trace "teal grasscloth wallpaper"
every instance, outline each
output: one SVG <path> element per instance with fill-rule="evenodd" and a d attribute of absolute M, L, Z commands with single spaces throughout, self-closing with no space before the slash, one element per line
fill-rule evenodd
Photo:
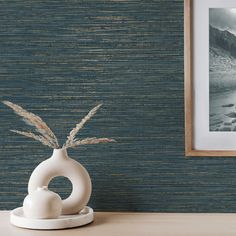
<path fill-rule="evenodd" d="M 117 143 L 85 146 L 68 150 L 70 156 L 82 163 L 89 171 L 93 184 L 93 192 L 89 205 L 98 211 L 146 211 L 169 212 L 236 212 L 236 158 L 184 158 L 184 137 L 183 42 L 183 0 L 80 0 L 11 0 L 0 2 L 0 100 L 10 100 L 41 116 L 55 132 L 62 144 L 71 128 L 93 107 L 100 102 L 104 104 L 97 114 L 82 130 L 78 137 L 109 137 L 117 139 Z M 42 161 L 51 156 L 52 150 L 30 139 L 11 133 L 8 129 L 18 129 L 25 130 L 29 129 L 8 107 L 0 104 L 0 209 L 11 209 L 21 205 L 27 191 L 27 182 L 33 169 Z M 71 183 L 60 176 L 51 182 L 50 187 L 65 197 L 70 193 Z"/>

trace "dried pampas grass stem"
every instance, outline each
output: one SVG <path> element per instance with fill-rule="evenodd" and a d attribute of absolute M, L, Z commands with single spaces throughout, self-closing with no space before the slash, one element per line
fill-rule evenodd
<path fill-rule="evenodd" d="M 13 132 L 33 139 L 38 141 L 42 143 L 42 144 L 54 149 L 59 149 L 60 147 L 58 143 L 58 141 L 56 137 L 52 131 L 42 119 L 38 116 L 24 109 L 20 106 L 8 101 L 3 101 L 3 103 L 13 109 L 14 112 L 18 115 L 22 117 L 23 117 L 24 122 L 25 122 L 30 125 L 35 127 L 36 132 L 40 133 L 39 134 L 35 134 L 35 133 L 16 130 L 10 130 Z M 105 138 L 98 138 L 94 137 L 90 138 L 86 138 L 81 140 L 79 140 L 75 138 L 80 129 L 82 129 L 85 123 L 95 115 L 97 111 L 102 105 L 103 104 L 99 104 L 91 110 L 90 111 L 70 132 L 66 142 L 63 146 L 63 148 L 74 148 L 81 145 L 96 144 L 100 143 L 117 142 L 113 139 Z"/>
<path fill-rule="evenodd" d="M 54 144 L 52 144 L 46 139 L 42 136 L 40 135 L 35 135 L 35 134 L 31 132 L 27 132 L 15 130 L 10 130 L 10 131 L 24 136 L 35 139 L 35 140 L 39 141 L 43 144 L 52 148 L 55 148 Z"/>
<path fill-rule="evenodd" d="M 66 142 L 63 146 L 65 148 L 71 147 L 71 146 L 73 143 L 75 139 L 76 134 L 80 131 L 79 130 L 83 128 L 84 124 L 94 116 L 99 108 L 103 105 L 101 104 L 98 105 L 91 110 L 90 111 L 81 121 L 81 122 L 76 125 L 75 128 L 74 128 L 71 130 Z"/>
<path fill-rule="evenodd" d="M 95 137 L 91 138 L 87 138 L 80 140 L 76 140 L 72 143 L 71 144 L 69 147 L 74 148 L 80 145 L 96 144 L 102 143 L 115 142 L 117 142 L 113 139 L 105 138 L 98 138 Z"/>
<path fill-rule="evenodd" d="M 37 132 L 39 132 L 43 137 L 47 142 L 52 144 L 53 146 L 53 148 L 59 148 L 58 140 L 52 131 L 42 119 L 38 116 L 33 113 L 27 111 L 20 106 L 8 101 L 3 101 L 4 104 L 8 106 L 18 115 L 22 117 L 23 117 L 23 121 L 28 124 L 35 127 Z M 42 141 L 42 139 L 41 139 L 37 141 Z"/>

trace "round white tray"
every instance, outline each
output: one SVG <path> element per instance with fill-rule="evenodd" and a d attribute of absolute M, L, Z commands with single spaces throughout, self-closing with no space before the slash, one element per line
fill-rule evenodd
<path fill-rule="evenodd" d="M 93 209 L 89 207 L 85 207 L 79 214 L 73 215 L 63 215 L 56 219 L 33 219 L 24 217 L 23 209 L 24 208 L 20 207 L 15 209 L 10 212 L 10 220 L 11 224 L 12 224 L 19 227 L 33 229 L 63 229 L 76 227 L 85 225 L 90 223 L 93 221 L 94 217 Z"/>

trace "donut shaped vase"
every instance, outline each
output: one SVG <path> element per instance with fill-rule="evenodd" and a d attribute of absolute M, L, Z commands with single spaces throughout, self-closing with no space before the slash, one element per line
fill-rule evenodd
<path fill-rule="evenodd" d="M 76 214 L 86 206 L 90 198 L 92 187 L 90 176 L 86 170 L 81 164 L 74 160 L 70 158 L 67 154 L 67 149 L 54 149 L 53 154 L 51 157 L 44 161 L 39 164 L 32 173 L 28 183 L 28 193 L 30 194 L 37 190 L 38 187 L 48 186 L 49 183 L 54 177 L 61 176 L 67 177 L 72 183 L 72 191 L 69 197 L 62 201 L 62 214 L 65 215 Z"/>

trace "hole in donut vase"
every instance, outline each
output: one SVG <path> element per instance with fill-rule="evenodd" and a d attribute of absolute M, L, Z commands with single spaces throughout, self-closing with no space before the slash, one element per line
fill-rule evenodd
<path fill-rule="evenodd" d="M 86 206 L 90 198 L 92 188 L 90 176 L 84 167 L 78 162 L 71 158 L 67 154 L 67 149 L 54 149 L 52 156 L 46 160 L 40 163 L 35 169 L 31 175 L 28 185 L 28 190 L 29 194 L 35 191 L 39 187 L 48 186 L 50 182 L 54 177 L 61 176 L 68 178 L 71 182 L 72 186 L 72 191 L 69 197 L 62 201 L 62 214 L 66 215 L 69 214 L 76 214 Z"/>
<path fill-rule="evenodd" d="M 56 176 L 58 177 L 54 177 L 49 183 L 48 188 L 52 191 L 58 194 L 63 200 L 69 197 L 72 191 L 72 184 L 70 180 L 66 177 L 62 176 Z"/>

